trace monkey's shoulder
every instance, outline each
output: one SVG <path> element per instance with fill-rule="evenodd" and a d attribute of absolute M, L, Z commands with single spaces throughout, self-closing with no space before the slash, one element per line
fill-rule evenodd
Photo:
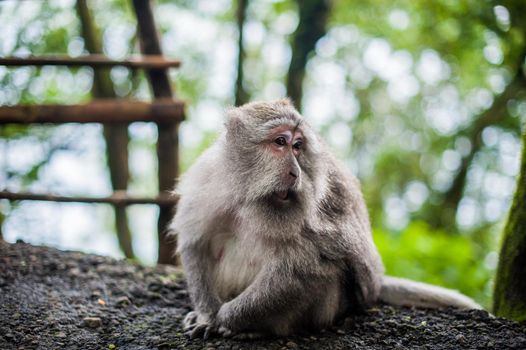
<path fill-rule="evenodd" d="M 347 220 L 350 216 L 354 216 L 356 207 L 365 205 L 361 191 L 359 181 L 354 175 L 340 168 L 336 167 L 327 173 L 325 184 L 325 189 L 322 196 L 318 199 L 317 207 L 320 219 L 333 221 L 338 220 Z"/>
<path fill-rule="evenodd" d="M 201 186 L 209 183 L 214 173 L 221 169 L 220 165 L 223 152 L 218 141 L 203 152 L 181 177 L 180 177 L 177 189 L 184 189 L 193 185 Z"/>

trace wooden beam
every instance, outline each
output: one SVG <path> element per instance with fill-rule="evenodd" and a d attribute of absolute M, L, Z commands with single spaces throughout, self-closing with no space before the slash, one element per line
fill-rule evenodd
<path fill-rule="evenodd" d="M 138 197 L 130 196 L 124 191 L 115 191 L 111 196 L 105 197 L 64 196 L 51 194 L 39 194 L 27 192 L 18 192 L 0 191 L 0 199 L 7 199 L 13 201 L 29 200 L 38 201 L 66 202 L 97 203 L 103 203 L 115 205 L 152 204 L 163 206 L 172 206 L 176 204 L 178 200 L 178 196 L 169 193 L 165 193 L 153 198 L 147 197 Z"/>
<path fill-rule="evenodd" d="M 100 54 L 92 54 L 78 57 L 73 57 L 57 55 L 43 56 L 17 57 L 0 57 L 0 65 L 9 66 L 80 66 L 103 67 L 122 66 L 130 68 L 161 69 L 180 67 L 180 61 L 167 59 L 161 55 L 151 55 L 133 56 L 120 60 L 115 60 Z"/>
<path fill-rule="evenodd" d="M 98 123 L 109 124 L 128 123 L 140 121 L 149 121 L 164 124 L 174 124 L 184 119 L 184 103 L 170 98 L 164 98 L 162 99 L 157 99 L 152 102 L 145 102 L 125 100 L 104 99 L 96 100 L 85 104 L 73 105 L 52 105 L 0 106 L 0 124 L 14 123 L 18 124 L 41 123 Z"/>

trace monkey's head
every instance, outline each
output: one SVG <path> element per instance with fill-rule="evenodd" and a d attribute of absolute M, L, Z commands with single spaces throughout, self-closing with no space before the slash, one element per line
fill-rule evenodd
<path fill-rule="evenodd" d="M 263 201 L 281 207 L 292 206 L 300 202 L 304 192 L 312 187 L 311 180 L 317 151 L 319 147 L 317 138 L 303 118 L 296 110 L 288 98 L 271 102 L 254 102 L 229 110 L 226 126 L 226 145 L 228 157 L 235 181 L 244 189 L 245 200 L 254 201 Z"/>

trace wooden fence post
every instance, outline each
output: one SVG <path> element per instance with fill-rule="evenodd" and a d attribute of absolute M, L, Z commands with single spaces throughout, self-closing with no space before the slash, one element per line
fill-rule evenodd
<path fill-rule="evenodd" d="M 159 192 L 162 193 L 172 189 L 179 172 L 178 139 L 178 124 L 166 124 L 158 123 L 158 137 L 157 148 L 158 164 Z M 154 20 L 151 2 L 148 0 L 133 0 L 133 3 L 137 19 L 142 54 L 151 54 L 160 55 L 162 52 Z M 178 264 L 178 260 L 175 256 L 176 241 L 175 237 L 167 237 L 167 227 L 173 215 L 173 207 L 167 206 L 160 206 L 158 226 L 159 248 L 158 253 L 158 263 L 168 264 Z M 172 97 L 172 90 L 166 69 L 148 69 L 147 72 L 154 97 L 158 98 L 163 97 Z"/>

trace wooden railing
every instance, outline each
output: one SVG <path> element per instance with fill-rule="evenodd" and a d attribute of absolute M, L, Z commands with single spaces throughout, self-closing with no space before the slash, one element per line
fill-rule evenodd
<path fill-rule="evenodd" d="M 106 203 L 116 206 L 139 204 L 157 204 L 160 209 L 158 223 L 159 253 L 158 263 L 178 263 L 174 255 L 176 244 L 176 239 L 167 237 L 167 226 L 174 212 L 177 199 L 171 192 L 179 172 L 178 139 L 178 125 L 184 118 L 184 102 L 174 99 L 167 72 L 168 68 L 181 66 L 179 60 L 170 60 L 163 57 L 155 25 L 150 1 L 134 0 L 133 4 L 136 15 L 142 55 L 120 60 L 114 60 L 99 54 L 76 57 L 59 56 L 19 57 L 0 57 L 0 65 L 17 67 L 24 66 L 89 66 L 95 69 L 116 66 L 122 66 L 134 69 L 145 69 L 154 98 L 151 102 L 136 101 L 121 99 L 95 100 L 85 104 L 73 105 L 34 105 L 0 106 L 0 124 L 77 123 L 128 124 L 134 122 L 155 122 L 158 127 L 158 136 L 157 147 L 159 195 L 153 198 L 135 197 L 128 195 L 125 190 L 120 190 L 107 197 L 64 196 L 56 194 L 40 194 L 25 192 L 11 192 L 4 189 L 0 191 L 0 198 L 16 201 L 23 200 L 66 202 Z"/>

